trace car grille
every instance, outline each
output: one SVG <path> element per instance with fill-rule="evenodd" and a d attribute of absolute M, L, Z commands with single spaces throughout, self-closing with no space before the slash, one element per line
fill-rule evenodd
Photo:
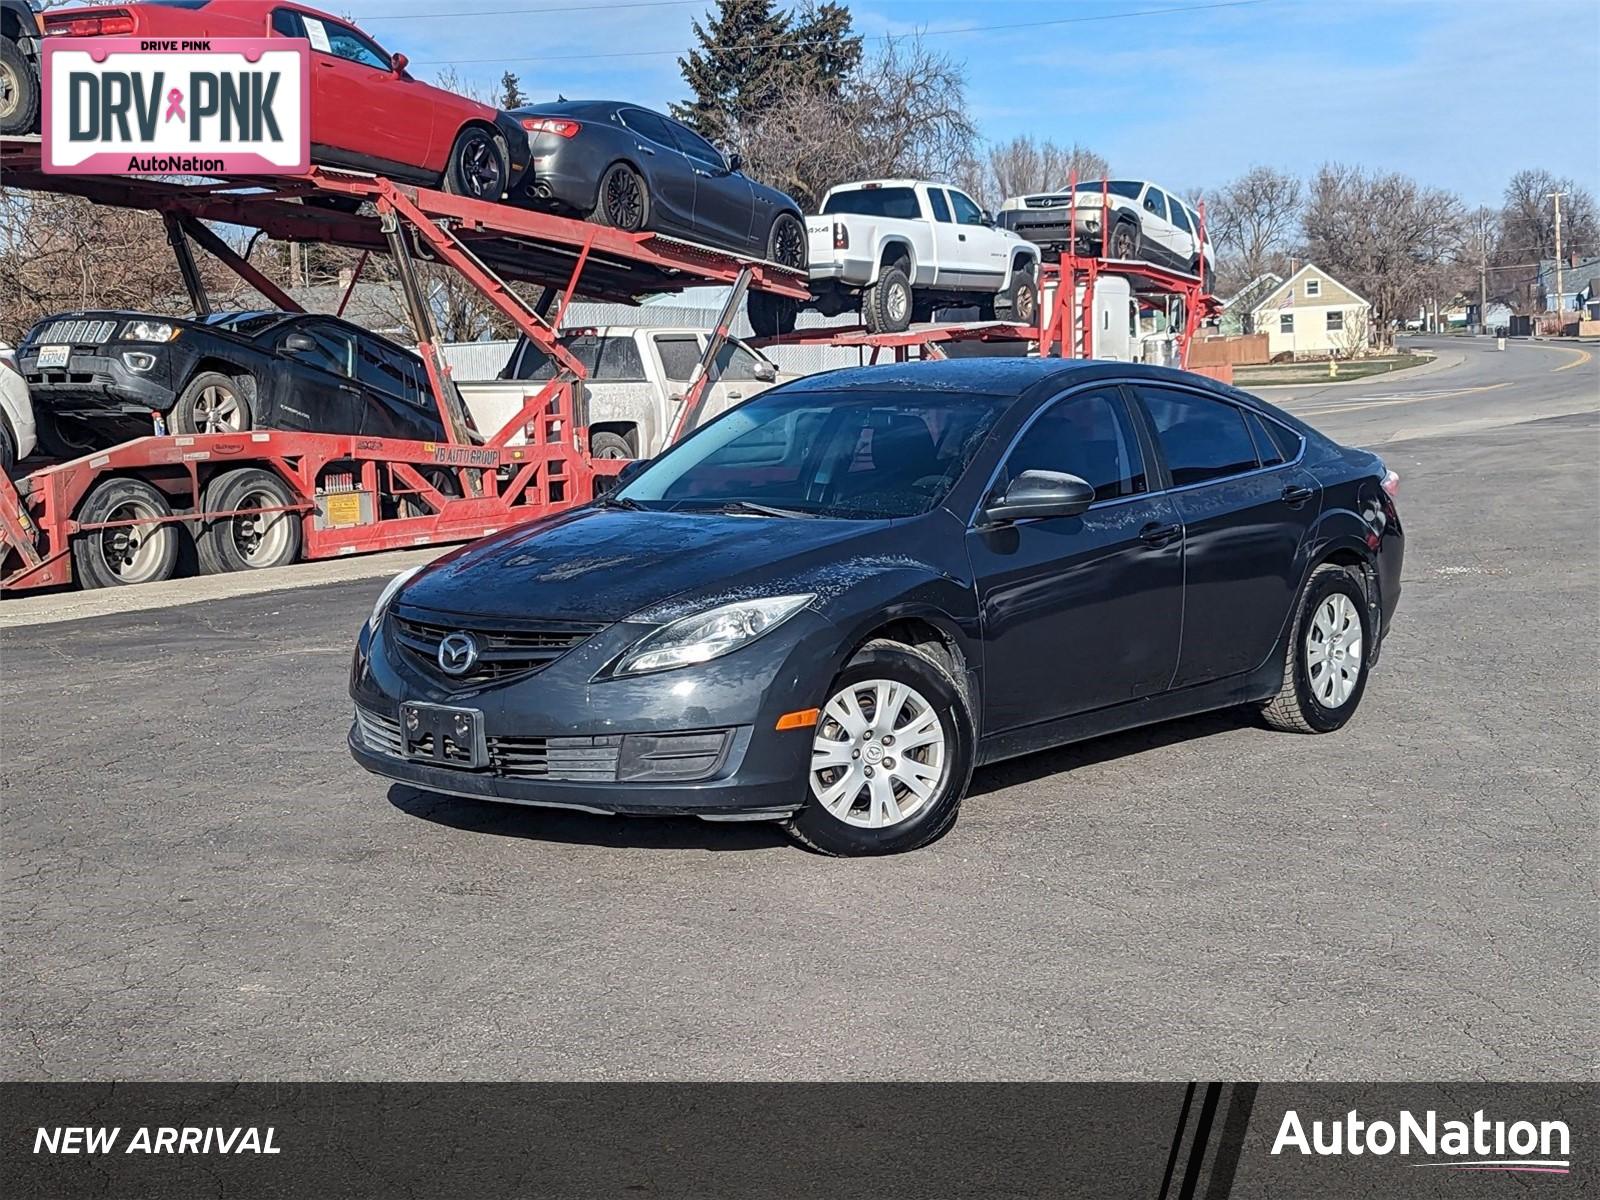
<path fill-rule="evenodd" d="M 444 675 L 445 679 L 461 683 L 481 683 L 539 671 L 605 628 L 604 624 L 569 622 L 542 623 L 534 628 L 524 625 L 490 628 L 429 621 L 396 612 L 389 618 L 396 643 L 417 660 L 439 675 L 438 654 L 440 640 L 452 632 L 469 632 L 479 645 L 479 657 L 473 668 L 463 675 Z"/>
<path fill-rule="evenodd" d="M 400 726 L 397 720 L 358 706 L 355 710 L 356 725 L 362 742 L 370 748 L 397 757 L 403 756 L 403 745 Z"/>
<path fill-rule="evenodd" d="M 621 734 L 609 736 L 529 737 L 488 737 L 487 744 L 491 770 L 498 775 L 513 778 L 529 778 L 586 782 L 613 782 L 616 778 L 622 740 Z"/>
<path fill-rule="evenodd" d="M 49 343 L 53 344 L 96 345 L 106 342 L 110 337 L 117 323 L 112 320 L 65 319 L 52 322 L 34 340 L 36 344 Z"/>
<path fill-rule="evenodd" d="M 1061 196 L 1044 196 L 1040 197 L 1027 197 L 1024 202 L 1027 207 L 1036 209 L 1045 208 L 1060 208 L 1069 206 L 1070 198 Z"/>

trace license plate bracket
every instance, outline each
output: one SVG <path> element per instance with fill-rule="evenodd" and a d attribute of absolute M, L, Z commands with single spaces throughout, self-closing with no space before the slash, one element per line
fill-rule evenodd
<path fill-rule="evenodd" d="M 40 347 L 37 360 L 37 368 L 56 368 L 68 366 L 70 358 L 70 346 L 64 345 L 45 345 Z"/>
<path fill-rule="evenodd" d="M 481 710 L 409 701 L 401 704 L 400 719 L 404 753 L 413 760 L 460 769 L 481 769 L 487 766 L 488 758 Z"/>

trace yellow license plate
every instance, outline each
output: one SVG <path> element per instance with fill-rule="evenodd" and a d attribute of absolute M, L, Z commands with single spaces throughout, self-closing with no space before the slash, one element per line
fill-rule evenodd
<path fill-rule="evenodd" d="M 335 526 L 349 526 L 361 524 L 361 493 L 352 492 L 331 494 L 324 497 L 326 519 L 329 524 Z"/>

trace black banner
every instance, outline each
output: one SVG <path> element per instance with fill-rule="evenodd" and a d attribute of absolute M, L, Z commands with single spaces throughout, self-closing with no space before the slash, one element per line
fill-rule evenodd
<path fill-rule="evenodd" d="M 1595 1094 L 1589 1085 L 1275 1085 L 1201 1084 L 571 1084 L 0 1084 L 0 1187 L 7 1196 L 46 1197 L 619 1197 L 710 1200 L 772 1196 L 805 1200 L 971 1197 L 1144 1197 L 1153 1200 L 1308 1197 L 1455 1197 L 1594 1194 Z"/>

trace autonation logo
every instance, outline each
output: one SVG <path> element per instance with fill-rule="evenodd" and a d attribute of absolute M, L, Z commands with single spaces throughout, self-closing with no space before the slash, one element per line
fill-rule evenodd
<path fill-rule="evenodd" d="M 1448 1160 L 1408 1164 L 1417 1167 L 1440 1167 L 1463 1170 L 1567 1174 L 1570 1170 L 1570 1131 L 1562 1121 L 1490 1121 L 1480 1109 L 1469 1120 L 1440 1120 L 1432 1109 L 1419 1116 L 1402 1109 L 1393 1120 L 1365 1120 L 1353 1109 L 1335 1121 L 1312 1120 L 1309 1133 L 1297 1110 L 1291 1109 L 1284 1113 L 1271 1153 L 1275 1155 L 1297 1150 L 1302 1156 L 1421 1155 Z"/>

